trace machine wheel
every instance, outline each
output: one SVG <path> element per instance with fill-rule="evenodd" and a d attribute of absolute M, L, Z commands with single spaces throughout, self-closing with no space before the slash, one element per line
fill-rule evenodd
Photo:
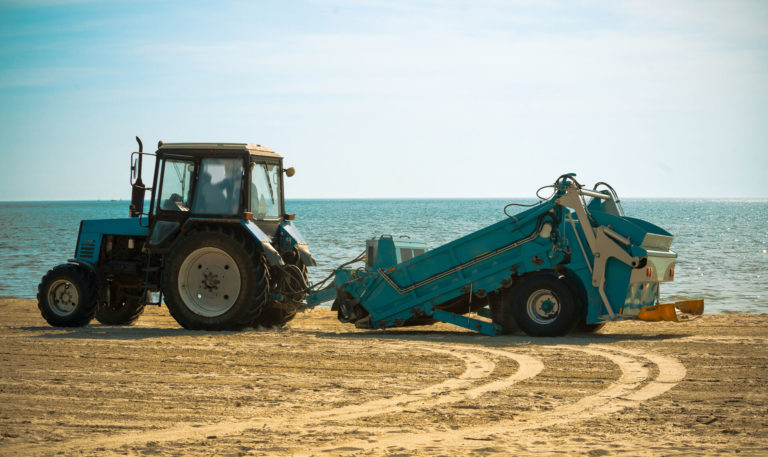
<path fill-rule="evenodd" d="M 579 306 L 565 278 L 560 279 L 550 274 L 537 274 L 524 279 L 511 293 L 511 310 L 516 322 L 525 333 L 531 336 L 561 336 L 570 332 L 578 322 L 579 316 Z"/>
<path fill-rule="evenodd" d="M 502 327 L 502 334 L 508 335 L 517 333 L 520 329 L 514 316 L 512 310 L 512 306 L 510 302 L 512 289 L 502 289 L 501 291 L 490 295 L 489 307 L 491 312 L 492 322 Z"/>
<path fill-rule="evenodd" d="M 295 317 L 297 311 L 303 304 L 302 302 L 306 296 L 306 289 L 308 282 L 307 270 L 298 253 L 295 249 L 283 254 L 283 259 L 286 264 L 285 267 L 276 267 L 273 271 L 271 289 L 285 296 L 286 302 L 268 302 L 253 324 L 254 327 L 275 328 L 281 328 Z"/>
<path fill-rule="evenodd" d="M 134 323 L 144 311 L 145 305 L 145 296 L 146 292 L 142 289 L 133 288 L 129 289 L 114 287 L 110 288 L 109 301 L 100 305 L 97 310 L 95 316 L 98 321 L 105 325 L 130 325 Z"/>
<path fill-rule="evenodd" d="M 605 323 L 588 324 L 582 319 L 574 329 L 574 333 L 589 334 L 595 333 L 602 329 L 605 325 Z"/>
<path fill-rule="evenodd" d="M 268 285 L 264 260 L 251 239 L 226 227 L 206 226 L 191 231 L 173 246 L 165 261 L 162 282 L 163 290 L 170 313 L 184 328 L 196 330 L 232 330 L 241 329 L 251 324 L 261 311 L 268 297 Z"/>
<path fill-rule="evenodd" d="M 339 321 L 345 323 L 356 322 L 369 316 L 369 312 L 360 305 L 360 300 L 353 298 L 349 292 L 342 290 L 337 297 L 333 304 L 332 309 L 337 309 L 337 317 Z"/>
<path fill-rule="evenodd" d="M 75 264 L 61 264 L 48 271 L 39 284 L 37 297 L 38 305 L 42 315 L 50 325 L 58 327 L 78 327 L 87 325 L 93 318 L 97 308 L 97 300 L 96 285 L 92 279 L 90 272 Z"/>

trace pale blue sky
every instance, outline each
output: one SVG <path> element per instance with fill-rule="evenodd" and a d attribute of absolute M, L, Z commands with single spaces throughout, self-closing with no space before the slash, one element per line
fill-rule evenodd
<path fill-rule="evenodd" d="M 158 140 L 252 142 L 273 146 L 298 173 L 288 181 L 288 198 L 429 197 L 526 197 L 564 172 L 577 172 L 582 182 L 608 181 L 625 197 L 768 197 L 768 1 L 419 1 L 138 1 L 0 1 L 0 200 L 130 198 L 128 165 L 136 134 L 152 149 Z"/>

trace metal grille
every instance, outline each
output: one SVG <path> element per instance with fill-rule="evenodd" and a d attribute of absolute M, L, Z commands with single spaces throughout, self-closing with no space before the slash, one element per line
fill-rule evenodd
<path fill-rule="evenodd" d="M 81 241 L 79 249 L 79 257 L 91 258 L 95 257 L 95 253 L 96 241 L 91 239 L 85 239 Z"/>

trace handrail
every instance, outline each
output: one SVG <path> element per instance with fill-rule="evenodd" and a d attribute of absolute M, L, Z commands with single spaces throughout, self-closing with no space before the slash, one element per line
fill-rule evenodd
<path fill-rule="evenodd" d="M 581 195 L 585 195 L 590 197 L 603 199 L 607 200 L 612 198 L 610 196 L 602 193 L 589 190 L 585 189 L 579 189 L 578 191 Z"/>

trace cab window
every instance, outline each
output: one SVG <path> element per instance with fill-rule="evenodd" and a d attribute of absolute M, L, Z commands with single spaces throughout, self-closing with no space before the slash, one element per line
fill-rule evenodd
<path fill-rule="evenodd" d="M 243 172 L 243 160 L 238 158 L 204 158 L 201 163 L 192 209 L 192 213 L 199 214 L 222 215 L 238 215 L 240 207 Z"/>
<path fill-rule="evenodd" d="M 252 164 L 251 180 L 250 210 L 254 213 L 254 217 L 259 220 L 279 219 L 281 210 L 280 175 L 281 170 L 279 164 L 257 163 Z"/>
<path fill-rule="evenodd" d="M 167 211 L 189 211 L 191 192 L 191 183 L 194 170 L 194 163 L 190 161 L 174 159 L 168 159 L 164 161 L 163 170 L 163 176 L 161 190 L 161 195 L 158 201 L 159 209 Z"/>

